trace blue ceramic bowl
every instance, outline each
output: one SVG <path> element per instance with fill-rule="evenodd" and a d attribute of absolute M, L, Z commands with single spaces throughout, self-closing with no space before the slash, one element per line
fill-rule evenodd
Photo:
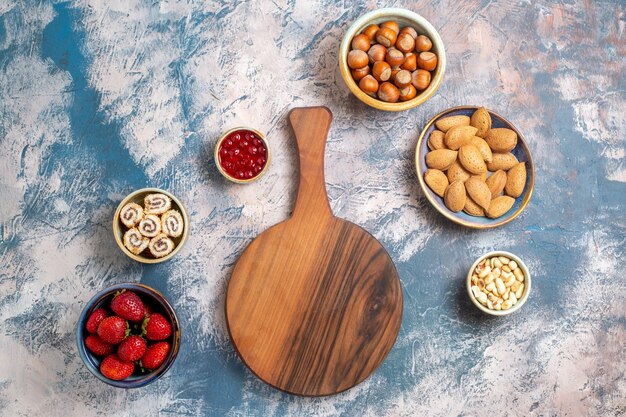
<path fill-rule="evenodd" d="M 492 128 L 508 128 L 516 132 L 518 139 L 517 146 L 512 152 L 520 162 L 526 162 L 527 177 L 524 191 L 516 200 L 511 209 L 501 217 L 494 219 L 472 216 L 463 212 L 452 212 L 445 206 L 443 199 L 433 192 L 424 181 L 423 176 L 427 168 L 425 161 L 425 157 L 428 151 L 427 141 L 432 131 L 436 129 L 435 122 L 441 118 L 450 116 L 465 115 L 470 117 L 479 107 L 475 106 L 461 106 L 446 110 L 432 118 L 427 124 L 419 137 L 416 149 L 415 160 L 417 175 L 419 182 L 424 194 L 430 203 L 443 215 L 454 222 L 471 228 L 484 229 L 498 227 L 511 221 L 521 213 L 529 202 L 534 188 L 534 165 L 530 151 L 522 134 L 506 119 L 489 109 L 492 120 Z"/>
<path fill-rule="evenodd" d="M 130 283 L 122 283 L 110 287 L 96 294 L 87 304 L 81 314 L 77 325 L 76 338 L 79 353 L 86 366 L 92 374 L 100 380 L 110 385 L 121 388 L 136 388 L 144 386 L 158 379 L 170 368 L 177 356 L 180 345 L 180 325 L 174 310 L 167 300 L 157 291 L 145 285 Z M 105 306 L 109 309 L 110 301 L 117 291 L 123 289 L 133 291 L 156 312 L 164 315 L 172 325 L 172 335 L 167 341 L 171 344 L 171 349 L 163 363 L 158 369 L 146 374 L 135 373 L 125 380 L 119 381 L 111 380 L 100 373 L 99 369 L 101 358 L 93 354 L 85 347 L 84 340 L 88 334 L 85 327 L 88 318 L 95 309 Z"/>

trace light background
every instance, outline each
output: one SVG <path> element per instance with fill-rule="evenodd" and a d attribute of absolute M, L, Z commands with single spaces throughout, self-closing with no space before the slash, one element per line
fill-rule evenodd
<path fill-rule="evenodd" d="M 0 416 L 266 416 L 303 415 L 340 416 L 621 415 L 626 414 L 626 262 L 626 77 L 625 2 L 469 1 L 368 2 L 330 1 L 119 1 L 104 0 L 60 2 L 0 0 Z M 229 342 L 223 312 L 225 287 L 233 264 L 245 246 L 263 230 L 289 216 L 297 180 L 294 141 L 285 117 L 290 107 L 325 104 L 335 113 L 326 153 L 326 184 L 334 213 L 365 227 L 383 242 L 396 263 L 403 286 L 405 306 L 402 328 L 393 351 L 375 374 L 357 387 L 333 398 L 307 399 L 282 394 L 257 380 L 240 362 Z M 449 107 L 467 104 L 483 105 L 506 116 L 526 135 L 537 166 L 535 193 L 527 210 L 511 224 L 492 231 L 473 231 L 451 224 L 433 210 L 419 191 L 412 158 L 420 130 L 432 116 Z M 403 6 L 424 15 L 439 31 L 447 48 L 448 70 L 437 95 L 419 108 L 393 115 L 366 107 L 350 95 L 339 74 L 336 53 L 344 31 L 359 15 L 381 6 Z M 167 375 L 147 388 L 125 391 L 106 386 L 90 375 L 79 359 L 74 341 L 75 323 L 86 301 L 101 288 L 125 281 L 146 283 L 165 293 L 182 319 L 183 343 L 179 357 Z M 157 266 L 144 266 L 127 259 L 116 246 L 109 225 L 118 202 L 129 192 L 148 185 L 167 189 L 184 201 L 191 215 L 191 237 L 174 260 Z M 524 259 L 533 273 L 533 291 L 526 305 L 511 317 L 496 319 L 481 315 L 466 298 L 464 274 L 476 257 L 492 249 L 510 250 Z M 219 175 L 212 158 L 213 145 L 221 132 L 243 123 L 267 133 L 273 152 L 272 167 L 263 179 L 246 187 L 230 184 Z"/>

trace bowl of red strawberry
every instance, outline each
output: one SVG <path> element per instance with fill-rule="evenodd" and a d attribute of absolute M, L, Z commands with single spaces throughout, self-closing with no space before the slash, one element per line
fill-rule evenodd
<path fill-rule="evenodd" d="M 179 323 L 172 307 L 159 292 L 147 286 L 140 284 L 125 283 L 112 286 L 95 295 L 88 303 L 81 314 L 77 328 L 77 342 L 80 355 L 88 369 L 100 380 L 116 387 L 129 388 L 141 387 L 157 379 L 165 373 L 173 363 L 178 353 L 180 342 L 180 334 Z"/>

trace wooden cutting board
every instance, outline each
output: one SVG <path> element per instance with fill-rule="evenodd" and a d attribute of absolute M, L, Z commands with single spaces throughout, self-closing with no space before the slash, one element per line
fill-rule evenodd
<path fill-rule="evenodd" d="M 368 232 L 356 225 L 333 215 L 327 198 L 324 176 L 324 156 L 326 140 L 332 119 L 331 111 L 324 107 L 294 108 L 288 115 L 295 134 L 300 162 L 299 190 L 291 218 L 268 229 L 251 242 L 236 263 L 228 287 L 226 301 L 226 318 L 232 342 L 244 362 L 257 377 L 277 388 L 297 395 L 316 396 L 335 394 L 350 388 L 361 382 L 377 368 L 392 348 L 400 328 L 402 313 L 402 291 L 395 266 L 383 246 Z M 344 175 L 353 175 L 348 166 Z"/>

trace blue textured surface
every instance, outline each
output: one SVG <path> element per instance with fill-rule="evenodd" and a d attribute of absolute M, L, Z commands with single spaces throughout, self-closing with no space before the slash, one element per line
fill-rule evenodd
<path fill-rule="evenodd" d="M 249 416 L 320 415 L 324 416 L 587 415 L 616 416 L 626 414 L 626 287 L 624 254 L 626 250 L 626 65 L 625 2 L 400 1 L 357 5 L 327 0 L 242 2 L 210 1 L 133 2 L 104 0 L 60 2 L 0 0 L 0 365 L 0 416 L 208 415 Z M 230 344 L 224 320 L 224 290 L 233 264 L 245 246 L 261 231 L 287 217 L 293 205 L 296 183 L 295 144 L 285 118 L 290 107 L 325 104 L 335 113 L 326 153 L 326 181 L 333 212 L 368 229 L 385 245 L 397 266 L 404 290 L 404 316 L 399 338 L 389 357 L 372 377 L 350 391 L 330 398 L 308 399 L 285 395 L 258 381 L 241 363 Z M 525 212 L 512 223 L 491 231 L 474 231 L 449 223 L 432 208 L 420 191 L 415 174 L 414 153 L 420 130 L 432 116 L 447 108 L 463 104 L 482 105 L 507 117 L 527 138 L 536 166 L 535 194 Z M 368 108 L 350 95 L 339 74 L 336 53 L 344 30 L 362 13 L 380 6 L 407 7 L 425 16 L 438 29 L 447 48 L 447 75 L 435 96 L 419 108 L 393 115 Z M 149 387 L 127 391 L 103 385 L 83 366 L 74 343 L 74 329 L 84 304 L 97 292 L 113 283 L 142 282 L 162 291 L 177 311 L 183 334 L 180 355 L 168 373 Z M 117 248 L 110 227 L 115 207 L 127 193 L 148 185 L 169 190 L 185 204 L 191 217 L 191 238 L 173 261 L 148 267 L 131 261 Z M 467 269 L 479 255 L 493 249 L 509 250 L 524 259 L 533 276 L 533 291 L 523 308 L 507 318 L 490 318 L 474 309 L 463 286 Z M 273 153 L 272 165 L 262 180 L 242 187 L 220 177 L 212 157 L 213 146 L 222 131 L 238 125 L 252 126 L 267 134 Z"/>

